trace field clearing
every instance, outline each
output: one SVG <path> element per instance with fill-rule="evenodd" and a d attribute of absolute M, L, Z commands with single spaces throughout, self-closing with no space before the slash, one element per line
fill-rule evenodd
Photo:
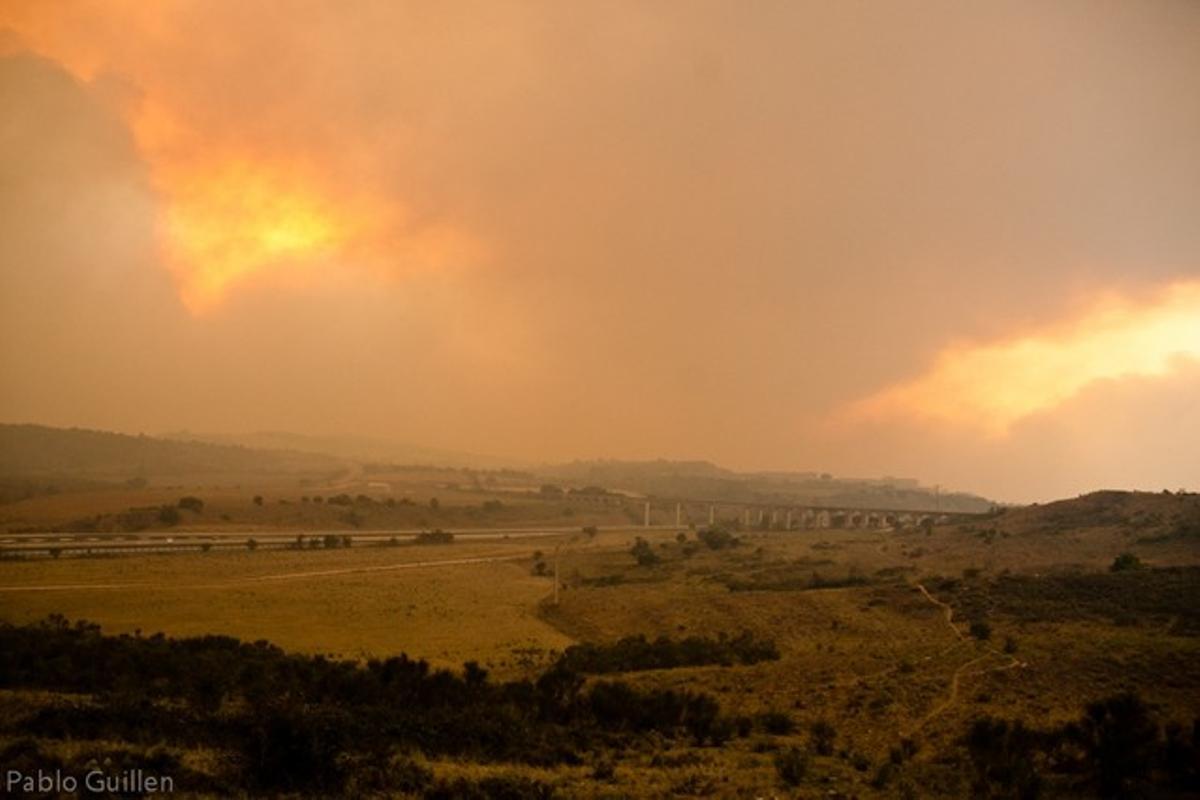
<path fill-rule="evenodd" d="M 383 657 L 405 652 L 445 666 L 457 666 L 472 658 L 501 673 L 519 673 L 524 652 L 560 649 L 572 641 L 536 616 L 536 605 L 552 590 L 550 580 L 531 575 L 529 558 L 547 543 L 514 540 L 502 543 L 306 551 L 241 552 L 37 561 L 0 564 L 0 586 L 15 588 L 68 585 L 71 589 L 44 591 L 0 591 L 0 619 L 18 623 L 35 621 L 53 613 L 95 621 L 111 633 L 162 632 L 179 636 L 219 633 L 249 640 L 266 639 L 289 650 L 354 658 Z M 506 559 L 496 562 L 388 569 L 425 562 L 470 559 Z M 340 570 L 365 570 L 333 575 L 306 575 Z M 85 589 L 81 584 L 118 587 Z"/>

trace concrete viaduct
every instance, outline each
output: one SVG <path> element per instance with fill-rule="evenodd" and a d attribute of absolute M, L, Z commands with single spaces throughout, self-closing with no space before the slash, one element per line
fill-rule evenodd
<path fill-rule="evenodd" d="M 723 524 L 746 530 L 811 530 L 832 528 L 845 529 L 904 529 L 944 523 L 955 519 L 979 516 L 986 512 L 949 512 L 925 510 L 875 508 L 858 508 L 819 505 L 742 503 L 727 501 L 705 501 L 690 499 L 648 498 L 641 501 L 643 526 L 653 527 L 673 524 L 677 527 Z"/>

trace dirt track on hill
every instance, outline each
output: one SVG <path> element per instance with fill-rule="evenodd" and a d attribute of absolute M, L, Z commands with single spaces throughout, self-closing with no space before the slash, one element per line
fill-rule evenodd
<path fill-rule="evenodd" d="M 1025 667 L 1029 665 L 1010 654 L 1003 653 L 990 645 L 986 645 L 987 652 L 961 665 L 952 673 L 945 699 L 908 730 L 906 735 L 910 735 L 920 730 L 927 724 L 950 708 L 957 702 L 963 677 Z M 917 582 L 916 587 L 928 601 L 942 609 L 945 624 L 952 630 L 958 641 L 950 650 L 969 641 L 969 637 L 963 633 L 953 621 L 954 610 L 950 605 L 934 597 L 923 584 Z M 992 657 L 1008 658 L 1008 664 L 969 672 L 971 667 Z"/>

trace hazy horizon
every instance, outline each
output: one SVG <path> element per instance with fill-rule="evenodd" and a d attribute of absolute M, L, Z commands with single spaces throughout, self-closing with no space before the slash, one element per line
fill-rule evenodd
<path fill-rule="evenodd" d="M 1040 501 L 1105 488 L 1200 489 L 1200 92 L 1200 5 L 1185 2 L 901 3 L 869 8 L 839 4 L 368 3 L 228 4 L 80 2 L 65 6 L 14 1 L 0 12 L 0 420 L 145 433 L 274 431 L 378 437 L 433 448 L 545 463 L 593 458 L 706 460 L 738 470 L 826 471 L 836 475 L 909 477 L 1007 502 Z"/>

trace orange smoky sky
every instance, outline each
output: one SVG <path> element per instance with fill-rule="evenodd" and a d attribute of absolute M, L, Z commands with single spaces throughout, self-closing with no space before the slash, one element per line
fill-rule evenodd
<path fill-rule="evenodd" d="M 0 7 L 0 419 L 149 432 L 285 430 L 366 434 L 529 462 L 583 457 L 706 458 L 735 467 L 908 475 L 1005 499 L 1038 499 L 1100 487 L 1197 488 L 1200 435 L 1200 225 L 1200 6 L 1184 1 L 807 3 L 251 2 L 9 1 Z"/>
<path fill-rule="evenodd" d="M 1013 338 L 981 344 L 953 345 L 940 354 L 932 368 L 917 378 L 883 390 L 850 408 L 852 416 L 880 419 L 903 417 L 975 427 L 995 436 L 1006 435 L 1014 424 L 1044 410 L 1057 408 L 1099 381 L 1135 377 L 1161 377 L 1170 375 L 1191 360 L 1200 364 L 1200 279 L 1170 285 L 1156 297 L 1137 305 L 1119 296 L 1109 297 L 1081 317 L 1048 330 L 1021 332 Z"/>

